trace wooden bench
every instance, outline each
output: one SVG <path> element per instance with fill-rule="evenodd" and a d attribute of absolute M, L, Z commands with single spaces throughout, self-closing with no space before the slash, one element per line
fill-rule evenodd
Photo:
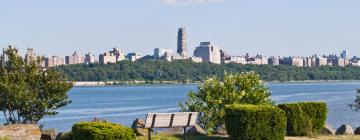
<path fill-rule="evenodd" d="M 195 125 L 197 120 L 198 113 L 196 112 L 179 112 L 175 113 L 148 113 L 145 120 L 145 124 L 144 128 L 148 129 L 148 139 L 151 140 L 151 133 L 153 130 L 153 128 L 183 128 L 184 130 L 184 140 L 186 140 L 186 129 L 187 127 L 191 127 Z"/>

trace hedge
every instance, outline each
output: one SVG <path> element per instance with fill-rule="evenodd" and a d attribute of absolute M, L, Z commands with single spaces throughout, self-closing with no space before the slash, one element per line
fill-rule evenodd
<path fill-rule="evenodd" d="M 237 140 L 243 140 L 247 139 L 256 140 L 283 140 L 285 136 L 286 122 L 286 117 L 284 112 L 280 109 L 275 106 L 263 105 L 227 105 L 225 108 L 225 123 L 227 131 L 231 138 Z"/>
<path fill-rule="evenodd" d="M 103 122 L 81 122 L 73 125 L 72 130 L 72 140 L 123 140 L 134 140 L 136 137 L 132 129 L 123 126 L 119 124 Z"/>
<path fill-rule="evenodd" d="M 325 125 L 327 113 L 327 107 L 325 103 L 321 102 L 299 102 L 301 103 L 282 104 L 278 105 L 281 109 L 285 111 L 287 118 L 287 135 L 292 136 L 311 136 L 319 134 Z"/>

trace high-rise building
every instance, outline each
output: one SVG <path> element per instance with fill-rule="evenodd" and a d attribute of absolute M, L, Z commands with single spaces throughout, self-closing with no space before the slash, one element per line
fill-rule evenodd
<path fill-rule="evenodd" d="M 268 64 L 275 66 L 279 65 L 280 63 L 280 57 L 269 57 L 268 60 Z"/>
<path fill-rule="evenodd" d="M 66 64 L 65 63 L 64 58 L 61 58 L 57 56 L 53 56 L 49 58 L 45 58 L 45 63 L 46 67 L 56 67 L 62 65 Z"/>
<path fill-rule="evenodd" d="M 100 54 L 99 57 L 99 62 L 103 64 L 111 63 L 115 63 L 117 62 L 116 57 L 113 53 L 107 52 L 103 54 Z"/>
<path fill-rule="evenodd" d="M 209 62 L 217 64 L 219 64 L 221 63 L 220 52 L 219 48 L 210 42 L 202 42 L 201 41 L 200 46 L 197 47 L 194 52 L 194 56 L 203 58 L 202 59 L 202 62 Z"/>
<path fill-rule="evenodd" d="M 127 59 L 131 61 L 135 61 L 141 58 L 141 55 L 137 53 L 128 53 L 126 56 Z"/>
<path fill-rule="evenodd" d="M 112 54 L 116 57 L 116 61 L 119 62 L 117 61 L 121 61 L 125 59 L 125 54 L 117 48 L 113 48 L 113 50 L 109 52 Z"/>
<path fill-rule="evenodd" d="M 93 63 L 97 62 L 95 55 L 91 54 L 92 53 L 87 53 L 86 55 L 85 53 L 84 63 L 87 64 Z"/>
<path fill-rule="evenodd" d="M 183 58 L 188 58 L 187 46 L 186 41 L 186 35 L 185 28 L 179 28 L 178 32 L 177 43 L 177 53 L 181 55 L 179 56 L 185 57 Z"/>
<path fill-rule="evenodd" d="M 341 58 L 345 59 L 349 59 L 350 58 L 349 53 L 347 50 L 343 50 L 340 56 Z"/>
<path fill-rule="evenodd" d="M 27 48 L 27 52 L 25 56 L 25 60 L 28 64 L 29 63 L 32 61 L 36 61 L 36 55 L 33 49 L 34 48 Z"/>
<path fill-rule="evenodd" d="M 167 56 L 170 56 L 170 58 L 173 53 L 173 51 L 171 49 L 167 48 L 155 48 L 154 51 L 154 58 L 156 59 L 160 59 L 164 58 L 165 54 L 167 54 Z"/>
<path fill-rule="evenodd" d="M 71 55 L 73 56 L 65 56 L 65 62 L 67 65 L 78 64 L 84 63 L 84 57 L 79 55 L 76 51 Z"/>
<path fill-rule="evenodd" d="M 328 65 L 328 58 L 320 57 L 316 57 L 316 61 L 315 66 L 324 66 Z"/>

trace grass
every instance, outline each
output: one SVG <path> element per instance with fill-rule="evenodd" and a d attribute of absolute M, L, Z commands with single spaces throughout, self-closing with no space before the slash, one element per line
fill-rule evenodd
<path fill-rule="evenodd" d="M 310 138 L 308 137 L 286 137 L 285 140 L 360 140 L 360 136 L 319 136 L 317 137 Z M 156 135 L 152 136 L 152 140 L 183 140 L 183 136 L 181 135 L 172 135 L 158 134 L 160 135 Z M 225 137 L 211 136 L 200 136 L 198 137 L 187 137 L 187 140 L 230 140 L 230 139 Z M 137 137 L 137 140 L 148 140 L 148 137 Z"/>

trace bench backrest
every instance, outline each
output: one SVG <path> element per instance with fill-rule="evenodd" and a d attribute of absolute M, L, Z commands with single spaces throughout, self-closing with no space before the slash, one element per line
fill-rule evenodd
<path fill-rule="evenodd" d="M 180 127 L 187 127 L 194 126 L 196 123 L 197 118 L 198 114 L 197 112 L 179 112 L 175 113 L 148 113 L 145 120 L 145 128 L 161 128 Z"/>

